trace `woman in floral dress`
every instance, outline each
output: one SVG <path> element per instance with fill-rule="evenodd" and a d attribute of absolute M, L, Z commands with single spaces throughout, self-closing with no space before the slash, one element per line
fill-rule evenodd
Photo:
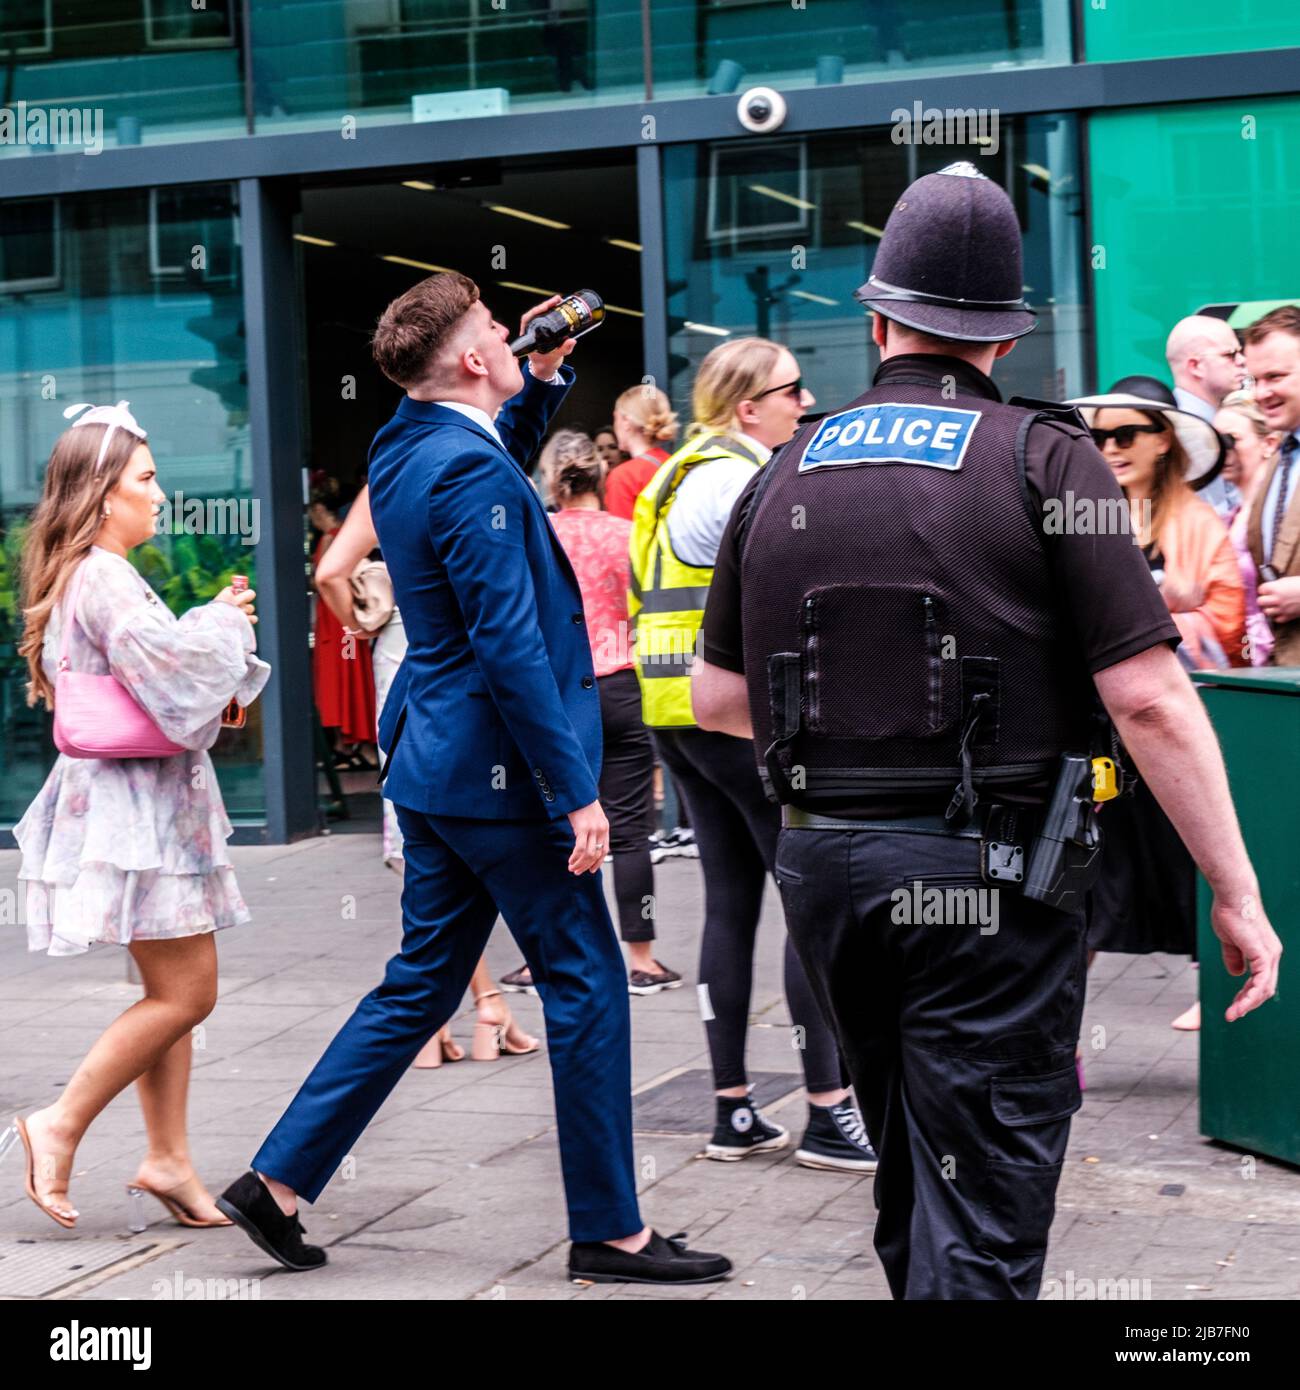
<path fill-rule="evenodd" d="M 103 759 L 59 756 L 39 794 L 13 832 L 23 855 L 19 877 L 26 880 L 28 947 L 56 956 L 80 954 L 101 943 L 124 945 L 143 978 L 144 995 L 104 1030 L 54 1103 L 14 1121 L 8 1141 L 21 1138 L 27 1156 L 27 1194 L 62 1226 L 76 1222 L 67 1187 L 77 1146 L 92 1120 L 131 1082 L 136 1082 L 149 1142 L 129 1188 L 155 1195 L 184 1225 L 227 1225 L 192 1167 L 185 1120 L 193 1028 L 209 1014 L 218 995 L 214 931 L 249 920 L 224 843 L 231 832 L 207 749 L 216 741 L 224 709 L 233 697 L 246 706 L 262 691 L 271 669 L 254 654 L 253 591 L 236 594 L 230 588 L 176 619 L 126 558 L 129 550 L 154 536 L 163 494 L 143 432 L 123 403 L 89 410 L 56 441 L 26 542 L 23 563 L 24 634 L 20 647 L 31 672 L 28 700 L 51 707 L 64 637 L 69 671 L 115 676 L 169 740 L 187 750 L 165 757 Z"/>

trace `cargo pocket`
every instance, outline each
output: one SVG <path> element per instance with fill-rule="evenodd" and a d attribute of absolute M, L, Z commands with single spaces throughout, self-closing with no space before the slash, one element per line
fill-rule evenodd
<path fill-rule="evenodd" d="M 990 1080 L 990 1100 L 994 1121 L 982 1205 L 978 1247 L 1006 1264 L 1013 1279 L 1027 1275 L 1045 1250 L 1054 1213 L 1056 1191 L 1063 1165 L 1070 1117 L 1081 1107 L 1081 1095 L 1073 1062 L 1066 1068 L 1035 1076 L 995 1077 Z"/>
<path fill-rule="evenodd" d="M 949 731 L 955 721 L 958 692 L 954 661 L 944 659 L 942 647 L 947 623 L 945 602 L 933 590 L 917 586 L 842 584 L 813 590 L 804 598 L 801 614 L 801 643 L 805 728 L 828 738 L 871 739 L 930 737 Z"/>

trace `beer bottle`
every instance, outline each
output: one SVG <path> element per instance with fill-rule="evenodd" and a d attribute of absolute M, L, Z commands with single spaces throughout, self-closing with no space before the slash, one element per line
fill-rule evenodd
<path fill-rule="evenodd" d="M 570 338 L 577 338 L 597 327 L 605 320 L 605 304 L 597 293 L 585 288 L 566 298 L 551 310 L 534 318 L 528 325 L 523 335 L 511 342 L 510 350 L 518 358 L 534 352 L 549 352 Z"/>

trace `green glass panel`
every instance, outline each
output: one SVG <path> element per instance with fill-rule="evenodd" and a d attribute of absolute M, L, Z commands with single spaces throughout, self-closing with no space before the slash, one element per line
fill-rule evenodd
<path fill-rule="evenodd" d="M 1145 58 L 1259 50 L 1300 45 L 1300 7 L 1295 0 L 1081 0 L 1085 53 L 1087 61 L 1120 61 Z"/>
<path fill-rule="evenodd" d="M 38 790 L 54 758 L 50 715 L 25 703 L 26 663 L 15 651 L 21 628 L 16 568 L 27 518 L 38 499 L 49 451 L 67 423 L 61 414 L 69 404 L 126 401 L 147 433 L 165 503 L 155 539 L 131 551 L 131 559 L 175 613 L 208 600 L 237 572 L 256 580 L 253 554 L 261 519 L 252 495 L 242 294 L 234 190 L 225 184 L 0 203 L 0 823 L 14 824 Z M 260 819 L 264 814 L 260 700 L 242 731 L 225 730 L 211 751 L 231 819 Z"/>
<path fill-rule="evenodd" d="M 1296 255 L 1296 228 L 1300 223 L 1300 99 L 1223 101 L 1095 115 L 1088 122 L 1092 223 L 1091 273 L 1095 307 L 1099 388 L 1134 372 L 1169 379 L 1163 344 L 1174 322 L 1206 305 L 1300 298 L 1300 264 Z"/>

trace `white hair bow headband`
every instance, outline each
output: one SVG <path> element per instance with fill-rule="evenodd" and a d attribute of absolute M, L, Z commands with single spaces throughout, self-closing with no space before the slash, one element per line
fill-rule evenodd
<path fill-rule="evenodd" d="M 107 425 L 94 468 L 96 474 L 103 465 L 109 443 L 116 428 L 121 428 L 143 440 L 147 438 L 147 433 L 138 423 L 129 410 L 129 401 L 123 400 L 112 406 L 94 406 L 87 402 L 68 406 L 63 413 L 65 419 L 70 419 L 80 411 L 87 412 L 74 422 L 72 428 L 84 425 L 99 424 Z"/>

